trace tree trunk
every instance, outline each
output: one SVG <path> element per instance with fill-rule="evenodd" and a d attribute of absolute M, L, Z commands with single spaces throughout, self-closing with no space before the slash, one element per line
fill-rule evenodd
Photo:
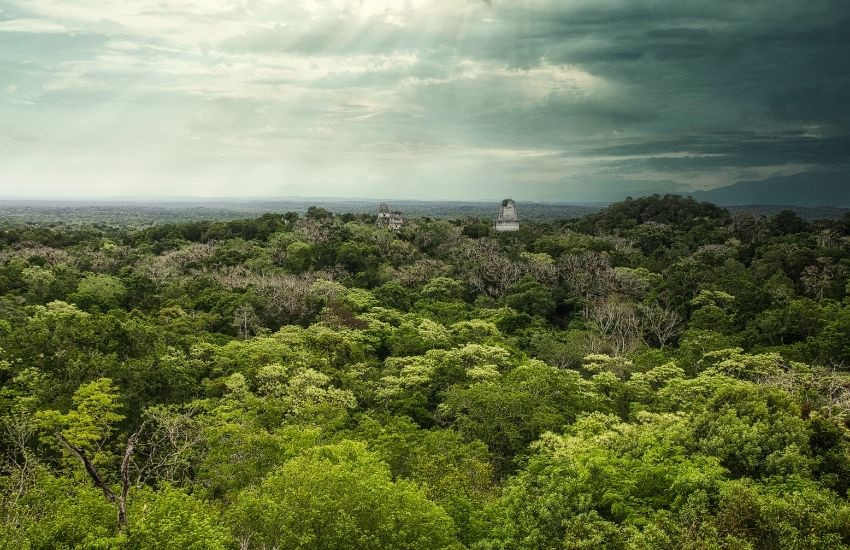
<path fill-rule="evenodd" d="M 139 429 L 128 438 L 121 465 L 121 476 L 122 488 L 120 494 L 116 495 L 99 473 L 91 461 L 85 454 L 83 450 L 69 442 L 65 437 L 57 432 L 53 434 L 62 443 L 64 447 L 81 461 L 93 482 L 103 493 L 106 498 L 117 507 L 117 525 L 119 530 L 123 530 L 127 523 L 126 508 L 126 502 L 130 486 L 130 464 L 134 448 L 137 440 L 145 426 L 144 421 Z"/>

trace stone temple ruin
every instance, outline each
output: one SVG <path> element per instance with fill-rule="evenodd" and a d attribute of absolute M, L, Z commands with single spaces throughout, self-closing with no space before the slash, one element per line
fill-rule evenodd
<path fill-rule="evenodd" d="M 391 211 L 387 203 L 384 202 L 380 204 L 377 215 L 376 226 L 386 228 L 393 230 L 398 230 L 403 226 L 405 221 L 400 211 Z"/>
<path fill-rule="evenodd" d="M 500 208 L 499 216 L 494 225 L 495 230 L 501 232 L 511 232 L 519 230 L 519 224 L 516 209 L 515 201 L 511 199 L 506 199 L 502 201 Z"/>

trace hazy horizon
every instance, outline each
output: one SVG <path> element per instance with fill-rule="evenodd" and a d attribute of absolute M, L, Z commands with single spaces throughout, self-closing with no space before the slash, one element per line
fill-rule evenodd
<path fill-rule="evenodd" d="M 388 196 L 304 196 L 297 195 L 279 196 L 258 196 L 170 195 L 94 195 L 78 196 L 70 195 L 66 196 L 12 195 L 0 195 L 0 202 L 118 202 L 141 203 L 174 202 L 230 202 L 234 203 L 245 202 L 255 203 L 270 202 L 366 202 L 397 201 L 401 203 L 423 203 L 436 202 L 459 203 L 499 203 L 506 197 L 487 197 L 464 199 L 443 199 L 439 198 L 429 199 L 404 198 Z M 517 202 L 541 204 L 572 204 L 605 205 L 615 201 L 600 200 L 596 201 L 542 200 L 527 200 L 517 199 Z"/>
<path fill-rule="evenodd" d="M 30 196 L 392 197 L 401 200 L 489 200 L 507 196 L 546 202 L 607 202 L 652 193 L 683 193 L 797 174 L 850 174 L 850 107 L 844 99 L 850 82 L 849 4 L 826 0 L 803 3 L 786 0 L 700 2 L 599 0 L 464 0 L 358 0 L 125 2 L 1 0 L 0 13 L 0 195 Z"/>

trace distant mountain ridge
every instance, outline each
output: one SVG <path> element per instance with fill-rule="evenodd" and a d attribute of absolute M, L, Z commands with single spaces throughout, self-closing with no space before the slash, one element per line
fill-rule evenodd
<path fill-rule="evenodd" d="M 788 176 L 779 176 L 756 181 L 742 181 L 729 186 L 690 193 L 696 199 L 722 205 L 778 205 L 816 207 L 824 206 L 839 207 L 850 207 L 850 177 L 847 173 L 819 171 L 817 172 L 806 172 Z"/>

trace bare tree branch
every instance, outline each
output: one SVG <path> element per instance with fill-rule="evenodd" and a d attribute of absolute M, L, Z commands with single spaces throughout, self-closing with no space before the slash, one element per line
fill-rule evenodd
<path fill-rule="evenodd" d="M 145 422 L 128 438 L 124 452 L 121 467 L 121 476 L 122 486 L 120 495 L 116 495 L 101 476 L 92 462 L 86 455 L 84 451 L 70 442 L 60 432 L 54 432 L 55 437 L 60 441 L 67 450 L 81 461 L 93 482 L 103 493 L 106 498 L 117 507 L 117 521 L 119 530 L 126 526 L 126 503 L 131 484 L 130 479 L 130 466 L 135 445 L 138 438 L 144 429 Z"/>
<path fill-rule="evenodd" d="M 101 489 L 105 497 L 112 503 L 117 503 L 117 497 L 108 485 L 102 478 L 96 468 L 82 450 L 68 441 L 62 434 L 55 432 L 55 437 L 62 443 L 64 447 L 81 461 L 90 477 L 96 486 Z"/>

